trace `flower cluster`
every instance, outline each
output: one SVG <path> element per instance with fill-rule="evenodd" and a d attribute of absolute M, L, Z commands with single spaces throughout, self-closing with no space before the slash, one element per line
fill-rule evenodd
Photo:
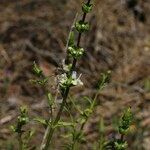
<path fill-rule="evenodd" d="M 75 59 L 77 59 L 81 57 L 84 53 L 84 49 L 82 48 L 81 48 L 74 46 L 69 46 L 68 48 L 68 52 L 69 56 L 70 56 Z"/>
<path fill-rule="evenodd" d="M 81 20 L 77 22 L 76 21 L 75 26 L 76 30 L 80 33 L 81 33 L 85 32 L 89 30 L 89 24 L 88 23 Z"/>
<path fill-rule="evenodd" d="M 61 74 L 59 77 L 59 85 L 62 91 L 63 90 L 64 90 L 68 87 L 80 85 L 83 85 L 82 81 L 80 79 L 81 75 L 80 74 L 78 78 L 77 75 L 77 74 L 74 70 L 71 77 L 68 77 L 66 73 Z"/>

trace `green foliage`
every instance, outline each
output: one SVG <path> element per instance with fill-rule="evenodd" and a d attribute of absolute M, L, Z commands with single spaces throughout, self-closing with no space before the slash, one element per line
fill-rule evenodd
<path fill-rule="evenodd" d="M 93 5 L 91 4 L 85 3 L 84 2 L 82 6 L 82 10 L 84 13 L 88 13 L 92 11 L 92 9 Z"/>
<path fill-rule="evenodd" d="M 120 119 L 120 124 L 119 122 L 118 126 L 120 137 L 120 139 L 113 139 L 110 141 L 105 142 L 104 146 L 104 150 L 106 149 L 107 150 L 111 149 L 112 150 L 126 150 L 128 146 L 128 144 L 126 140 L 124 140 L 124 136 L 128 134 L 130 132 L 130 128 L 133 120 L 133 115 L 131 111 L 131 110 L 130 106 L 129 108 L 126 108 L 123 114 Z"/>
<path fill-rule="evenodd" d="M 115 150 L 125 150 L 126 149 L 128 145 L 126 141 L 118 140 L 114 142 L 114 146 Z"/>
<path fill-rule="evenodd" d="M 27 108 L 24 106 L 22 107 L 20 107 L 20 113 L 17 119 L 16 125 L 11 126 L 11 128 L 13 131 L 13 132 L 17 133 L 17 136 L 19 144 L 19 150 L 27 150 L 31 147 L 28 146 L 29 142 L 30 141 L 32 137 L 35 132 L 34 130 L 24 131 L 23 128 L 26 124 L 28 124 L 29 121 L 28 112 Z M 32 149 L 35 149 L 35 147 L 32 147 Z"/>
<path fill-rule="evenodd" d="M 39 68 L 35 62 L 33 64 L 33 71 L 35 74 L 36 75 L 39 77 L 42 75 L 43 71 Z"/>
<path fill-rule="evenodd" d="M 50 123 L 46 120 L 42 118 L 38 117 L 37 117 L 33 120 L 39 122 L 41 124 L 46 128 L 49 124 Z"/>
<path fill-rule="evenodd" d="M 48 81 L 48 78 L 43 78 L 45 79 L 39 79 L 37 80 L 31 79 L 30 82 L 36 84 L 44 86 Z"/>
<path fill-rule="evenodd" d="M 70 34 L 68 45 L 69 46 L 74 46 L 75 36 L 74 32 L 72 31 Z"/>
<path fill-rule="evenodd" d="M 130 107 L 128 108 L 124 111 L 124 113 L 121 118 L 120 121 L 119 129 L 119 133 L 124 135 L 128 133 L 133 119 L 133 115 L 131 111 L 131 108 Z"/>
<path fill-rule="evenodd" d="M 100 79 L 99 80 L 97 84 L 97 89 L 102 90 L 109 81 L 111 77 L 111 71 L 109 70 L 105 73 L 101 73 Z"/>
<path fill-rule="evenodd" d="M 47 94 L 47 98 L 49 107 L 52 107 L 54 104 L 54 99 L 51 93 L 49 91 Z"/>
<path fill-rule="evenodd" d="M 15 126 L 11 126 L 11 128 L 14 132 L 18 133 L 22 133 L 23 132 L 22 127 L 28 123 L 29 121 L 28 112 L 26 107 L 24 106 L 22 107 L 20 107 L 20 115 L 18 117 L 17 121 L 17 125 Z"/>

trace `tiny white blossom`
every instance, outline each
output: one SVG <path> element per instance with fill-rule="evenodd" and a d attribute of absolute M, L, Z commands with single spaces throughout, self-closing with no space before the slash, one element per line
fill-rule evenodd
<path fill-rule="evenodd" d="M 74 86 L 79 85 L 83 85 L 83 83 L 80 78 L 81 78 L 81 73 L 77 79 L 77 75 L 76 71 L 73 71 L 72 75 L 72 79 L 73 79 L 72 83 Z"/>

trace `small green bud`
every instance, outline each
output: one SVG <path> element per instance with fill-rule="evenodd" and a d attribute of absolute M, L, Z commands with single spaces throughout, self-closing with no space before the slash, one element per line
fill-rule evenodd
<path fill-rule="evenodd" d="M 84 49 L 83 48 L 79 48 L 75 46 L 71 46 L 67 48 L 69 49 L 68 50 L 69 56 L 70 56 L 76 59 L 80 58 L 84 53 Z"/>
<path fill-rule="evenodd" d="M 42 75 L 43 72 L 42 71 L 37 65 L 34 61 L 33 66 L 33 70 L 34 72 L 38 77 Z"/>
<path fill-rule="evenodd" d="M 75 26 L 76 30 L 80 33 L 81 33 L 85 32 L 89 30 L 89 24 L 86 22 L 84 22 L 81 20 L 77 22 L 76 21 Z"/>
<path fill-rule="evenodd" d="M 126 149 L 128 145 L 126 141 L 118 140 L 114 142 L 114 146 L 115 150 L 125 150 Z"/>
<path fill-rule="evenodd" d="M 93 5 L 92 4 L 88 4 L 84 3 L 82 6 L 82 10 L 84 13 L 88 13 L 92 11 L 92 7 Z"/>

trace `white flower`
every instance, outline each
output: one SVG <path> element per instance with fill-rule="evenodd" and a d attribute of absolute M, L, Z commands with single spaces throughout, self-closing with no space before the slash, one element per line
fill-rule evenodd
<path fill-rule="evenodd" d="M 81 78 L 81 73 L 77 79 L 77 75 L 76 71 L 73 71 L 72 76 L 73 81 L 72 79 L 72 85 L 76 86 L 77 85 L 83 85 L 83 83 L 80 78 Z"/>

